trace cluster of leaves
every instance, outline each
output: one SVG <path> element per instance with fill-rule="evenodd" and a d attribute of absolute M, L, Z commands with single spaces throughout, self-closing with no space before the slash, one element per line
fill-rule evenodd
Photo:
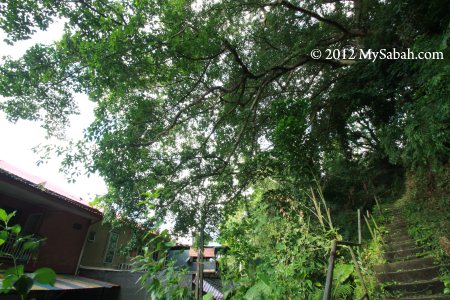
<path fill-rule="evenodd" d="M 373 225 L 369 223 L 371 226 L 371 230 L 374 235 L 364 239 L 364 233 L 363 236 L 363 242 L 365 246 L 360 249 L 356 252 L 360 263 L 360 267 L 367 290 L 371 299 L 383 299 L 387 295 L 383 295 L 384 291 L 379 288 L 380 286 L 373 267 L 376 265 L 384 264 L 385 260 L 383 256 L 385 244 L 382 236 L 386 233 L 386 229 L 384 225 L 387 221 L 387 217 L 383 214 L 384 208 L 384 204 L 374 209 L 371 215 L 374 221 Z M 366 292 L 363 287 L 359 279 L 360 278 L 355 278 L 355 299 L 361 299 Z M 363 233 L 365 228 L 367 233 L 369 227 L 363 226 Z"/>
<path fill-rule="evenodd" d="M 261 176 L 287 173 L 291 176 L 303 177 L 305 171 L 320 174 L 323 167 L 323 154 L 336 145 L 349 161 L 361 146 L 376 152 L 377 117 L 393 113 L 382 108 L 389 100 L 377 95 L 376 99 L 357 97 L 352 93 L 365 89 L 353 82 L 354 77 L 367 73 L 367 62 L 351 66 L 340 60 L 313 60 L 310 56 L 311 49 L 342 48 L 371 39 L 371 30 L 387 19 L 383 14 L 392 7 L 373 1 L 359 3 L 311 1 L 299 4 L 288 1 L 158 1 L 88 1 L 64 2 L 50 0 L 41 5 L 34 1 L 27 1 L 21 6 L 14 1 L 6 1 L 6 7 L 24 17 L 15 19 L 9 14 L 0 25 L 12 40 L 27 38 L 23 28 L 45 27 L 58 16 L 66 19 L 65 35 L 53 45 L 37 45 L 28 50 L 21 60 L 6 59 L 1 68 L 0 93 L 7 98 L 0 106 L 12 120 L 23 118 L 43 121 L 50 134 L 57 134 L 70 115 L 77 110 L 72 96 L 78 92 L 85 92 L 98 104 L 95 121 L 87 132 L 86 142 L 94 141 L 96 146 L 85 150 L 88 154 L 75 157 L 91 157 L 88 167 L 104 176 L 118 200 L 110 208 L 130 216 L 141 213 L 136 204 L 140 194 L 162 187 L 155 209 L 160 215 L 171 213 L 176 216 L 176 228 L 181 231 L 198 226 L 199 213 L 196 208 L 206 197 L 208 204 L 209 223 L 217 223 L 222 217 L 223 208 L 232 210 L 240 193 Z M 355 122 L 367 124 L 364 128 L 353 126 Z"/>
<path fill-rule="evenodd" d="M 305 209 L 298 200 L 277 190 L 265 190 L 260 188 L 254 192 L 248 204 L 244 206 L 234 215 L 221 227 L 220 242 L 229 249 L 219 262 L 222 267 L 221 276 L 234 284 L 233 299 L 281 299 L 292 298 L 307 299 L 315 294 L 318 298 L 322 292 L 330 243 L 330 239 L 336 236 L 336 232 L 319 226 L 317 220 L 304 213 Z M 339 272 L 335 272 L 340 283 L 344 283 L 348 276 L 339 277 Z"/>
<path fill-rule="evenodd" d="M 1 293 L 9 293 L 13 291 L 20 295 L 21 299 L 26 299 L 32 287 L 34 282 L 53 285 L 56 279 L 56 274 L 51 268 L 40 268 L 29 274 L 25 273 L 24 266 L 19 264 L 17 254 L 0 251 L 0 255 L 11 259 L 13 266 L 5 270 L 0 270 L 0 273 L 2 277 Z M 36 239 L 31 236 L 21 236 L 21 227 L 17 224 L 9 226 L 10 221 L 14 216 L 16 212 L 8 213 L 4 209 L 0 209 L 0 230 L 0 246 L 12 239 L 14 248 L 21 246 L 23 251 L 30 251 L 37 250 L 42 240 Z"/>
<path fill-rule="evenodd" d="M 160 233 L 156 233 L 150 230 L 146 237 L 148 240 L 147 245 L 143 247 L 142 254 L 133 258 L 134 272 L 141 272 L 142 274 L 138 280 L 147 293 L 149 299 L 156 300 L 183 299 L 192 299 L 191 290 L 185 285 L 187 272 L 181 267 L 175 266 L 175 261 L 169 255 L 169 250 L 176 244 L 170 240 L 170 235 L 166 229 Z"/>
<path fill-rule="evenodd" d="M 445 287 L 444 290 L 444 294 L 450 294 L 450 271 L 448 269 L 444 268 L 445 269 L 441 270 L 441 274 L 440 278 L 442 282 L 443 282 Z"/>
<path fill-rule="evenodd" d="M 110 193 L 102 199 L 111 216 L 125 215 L 135 219 L 147 219 L 149 211 L 139 204 L 146 193 L 160 189 L 160 193 L 152 201 L 152 210 L 158 217 L 167 216 L 173 218 L 174 230 L 184 234 L 208 224 L 211 232 L 226 216 L 244 210 L 250 215 L 224 231 L 244 265 L 248 264 L 250 287 L 258 283 L 261 290 L 275 294 L 314 292 L 315 278 L 322 266 L 320 257 L 315 257 L 317 265 L 300 270 L 291 260 L 295 257 L 302 266 L 303 252 L 294 249 L 298 238 L 314 239 L 306 242 L 314 249 L 328 236 L 293 212 L 303 199 L 298 191 L 310 186 L 314 177 L 318 177 L 333 210 L 373 205 L 373 194 L 385 197 L 395 197 L 401 192 L 405 171 L 414 171 L 431 194 L 445 186 L 448 176 L 449 66 L 446 60 L 388 60 L 347 62 L 342 60 L 311 59 L 311 49 L 389 49 L 421 51 L 442 51 L 445 58 L 450 55 L 448 46 L 450 12 L 446 0 L 362 1 L 307 1 L 227 0 L 223 1 L 163 0 L 116 1 L 100 0 L 68 2 L 49 0 L 43 4 L 30 0 L 20 5 L 16 1 L 7 0 L 7 13 L 0 21 L 11 41 L 28 38 L 34 28 L 45 28 L 58 16 L 66 19 L 64 36 L 53 45 L 35 45 L 19 60 L 6 59 L 0 68 L 0 94 L 6 97 L 0 105 L 12 121 L 21 118 L 43 121 L 50 134 L 58 134 L 70 114 L 77 110 L 72 96 L 78 92 L 87 93 L 97 104 L 96 119 L 86 133 L 85 146 L 78 144 L 83 153 L 69 154 L 64 161 L 69 167 L 74 160 L 86 160 L 89 170 L 99 172 L 108 182 Z M 248 188 L 267 178 L 278 180 L 284 191 L 280 199 L 290 199 L 289 209 L 260 199 L 254 203 L 244 195 Z M 279 242 L 271 245 L 260 230 L 263 268 L 237 250 L 241 243 L 251 254 L 259 252 L 249 244 L 253 227 L 264 228 Z M 283 266 L 270 257 L 278 257 L 287 267 L 277 271 L 280 285 L 284 274 L 307 277 L 298 287 L 281 286 L 282 291 L 266 283 L 270 268 Z M 288 243 L 293 256 L 280 257 Z M 282 215 L 277 220 L 272 213 L 273 209 Z M 245 206 L 254 207 L 258 217 Z M 251 274 L 260 274 L 261 280 L 253 278 Z M 238 238 L 240 233 L 248 239 Z"/>
<path fill-rule="evenodd" d="M 432 198 L 425 193 L 418 193 L 417 189 L 417 185 L 421 186 L 418 184 L 412 184 L 411 189 L 401 200 L 404 210 L 405 217 L 409 225 L 407 230 L 415 240 L 425 249 L 431 252 L 436 257 L 448 263 L 449 259 L 446 255 L 444 250 L 439 242 L 440 238 L 444 237 L 448 238 L 448 229 L 450 225 L 449 217 L 450 211 L 448 203 L 448 194 L 434 194 Z M 409 180 L 410 184 L 412 180 Z"/>

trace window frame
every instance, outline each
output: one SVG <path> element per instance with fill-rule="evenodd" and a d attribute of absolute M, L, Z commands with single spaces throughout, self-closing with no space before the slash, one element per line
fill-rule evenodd
<path fill-rule="evenodd" d="M 110 231 L 108 237 L 108 239 L 104 254 L 103 261 L 106 264 L 112 264 L 116 255 L 116 252 L 120 236 L 118 232 L 112 231 Z M 111 261 L 107 261 L 108 255 L 110 252 L 110 250 L 112 250 L 112 254 Z M 115 242 L 111 240 L 113 236 L 117 236 Z"/>

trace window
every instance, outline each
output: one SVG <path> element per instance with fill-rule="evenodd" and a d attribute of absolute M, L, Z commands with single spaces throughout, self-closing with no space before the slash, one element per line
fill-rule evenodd
<path fill-rule="evenodd" d="M 115 232 L 110 232 L 108 241 L 107 245 L 106 250 L 104 261 L 106 263 L 112 263 L 115 255 L 116 249 L 118 244 L 119 234 Z"/>
<path fill-rule="evenodd" d="M 91 242 L 95 242 L 96 236 L 96 232 L 94 231 L 90 231 L 88 237 L 88 241 Z"/>
<path fill-rule="evenodd" d="M 24 226 L 23 231 L 24 234 L 38 234 L 42 221 L 43 217 L 43 214 L 41 213 L 32 213 L 34 214 L 30 214 L 27 219 Z"/>

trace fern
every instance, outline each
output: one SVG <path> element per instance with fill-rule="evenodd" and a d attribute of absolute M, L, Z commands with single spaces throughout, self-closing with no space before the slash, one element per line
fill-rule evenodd
<path fill-rule="evenodd" d="M 350 277 L 354 270 L 353 265 L 349 264 L 337 264 L 333 276 L 333 291 L 332 293 L 333 299 L 347 299 L 352 295 L 353 289 L 353 285 L 345 283 L 349 277 Z"/>
<path fill-rule="evenodd" d="M 353 287 L 351 284 L 339 284 L 334 287 L 333 288 L 333 294 L 332 292 L 333 299 L 347 299 L 352 295 Z"/>
<path fill-rule="evenodd" d="M 252 300 L 270 299 L 270 294 L 271 296 L 272 292 L 271 288 L 267 284 L 262 281 L 259 281 L 253 286 L 249 289 L 245 295 L 245 299 Z"/>

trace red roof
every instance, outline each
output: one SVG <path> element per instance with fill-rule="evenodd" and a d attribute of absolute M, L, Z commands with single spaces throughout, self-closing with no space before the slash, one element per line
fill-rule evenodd
<path fill-rule="evenodd" d="M 208 258 L 214 258 L 215 256 L 215 249 L 210 247 L 205 247 L 204 250 L 203 257 Z M 189 251 L 189 256 L 192 257 L 198 257 L 198 255 L 197 251 L 193 248 L 191 247 Z"/>
<path fill-rule="evenodd" d="M 13 166 L 9 164 L 4 161 L 0 160 L 0 172 L 5 174 L 12 178 L 44 191 L 48 194 L 56 196 L 57 198 L 74 205 L 96 216 L 101 218 L 102 214 L 100 211 L 90 206 L 87 201 L 79 197 L 74 196 L 66 192 L 60 188 L 44 179 L 38 177 L 30 174 Z"/>

